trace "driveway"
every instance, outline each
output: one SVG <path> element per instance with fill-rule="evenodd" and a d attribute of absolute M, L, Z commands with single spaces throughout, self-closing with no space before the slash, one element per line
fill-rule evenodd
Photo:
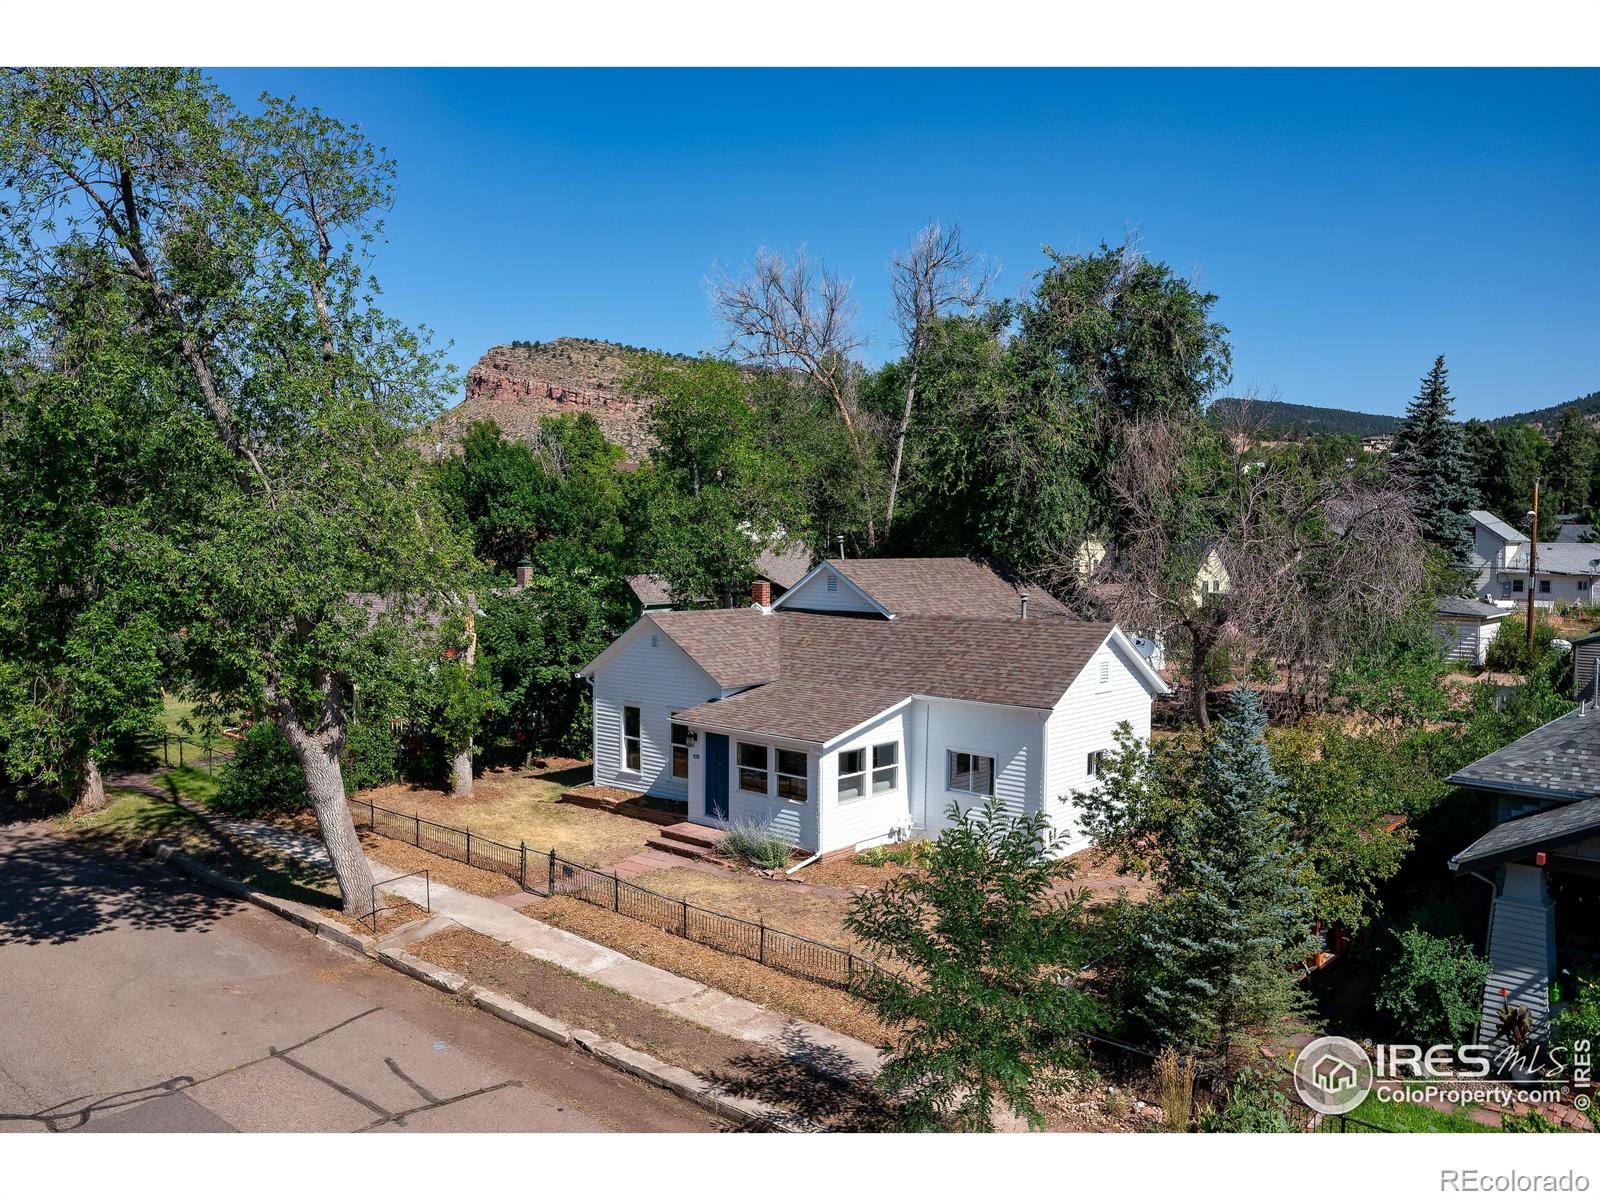
<path fill-rule="evenodd" d="M 690 1131 L 722 1128 L 709 1114 L 673 1096 L 522 1031 L 241 902 L 211 892 L 140 857 L 90 854 L 35 824 L 0 827 L 0 1088 L 0 1131 Z"/>

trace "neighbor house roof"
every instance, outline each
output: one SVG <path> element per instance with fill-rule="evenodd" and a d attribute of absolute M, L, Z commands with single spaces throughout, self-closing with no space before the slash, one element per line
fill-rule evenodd
<path fill-rule="evenodd" d="M 1567 523 L 1562 525 L 1558 532 L 1556 540 L 1557 544 L 1593 543 L 1596 537 L 1596 531 L 1595 526 L 1589 524 Z"/>
<path fill-rule="evenodd" d="M 1600 797 L 1548 809 L 1500 824 L 1449 860 L 1453 871 L 1481 869 L 1522 858 L 1536 852 L 1583 840 L 1600 832 Z"/>
<path fill-rule="evenodd" d="M 1021 593 L 1028 593 L 1030 616 L 1068 617 L 1066 608 L 1042 588 L 1003 575 L 1001 568 L 967 558 L 942 558 L 829 559 L 826 565 L 848 579 L 895 617 L 933 615 L 1008 619 L 1019 617 Z"/>
<path fill-rule="evenodd" d="M 1509 542 L 1526 542 L 1528 537 L 1501 519 L 1486 511 L 1477 510 L 1470 513 L 1471 519 L 1488 529 L 1503 540 Z"/>
<path fill-rule="evenodd" d="M 1539 542 L 1537 557 L 1537 571 L 1541 574 L 1562 574 L 1582 576 L 1600 576 L 1600 545 L 1588 543 Z M 1529 564 L 1529 550 L 1524 546 L 1509 560 L 1506 570 L 1527 571 Z"/>
<path fill-rule="evenodd" d="M 1482 620 L 1494 620 L 1504 618 L 1511 610 L 1499 607 L 1491 603 L 1454 597 L 1444 597 L 1436 602 L 1435 611 L 1439 616 L 1452 617 L 1475 618 Z"/>
<path fill-rule="evenodd" d="M 811 569 L 813 557 L 809 548 L 802 546 L 792 546 L 786 549 L 775 551 L 771 550 L 765 551 L 756 559 L 755 566 L 758 575 L 785 589 L 791 588 Z"/>
<path fill-rule="evenodd" d="M 688 618 L 662 627 L 716 679 L 718 674 L 700 658 L 707 653 L 720 660 L 727 650 L 715 643 L 726 637 L 744 638 L 762 654 L 773 653 L 776 673 L 767 684 L 727 699 L 705 703 L 680 713 L 678 719 L 715 728 L 823 743 L 915 694 L 1044 710 L 1052 709 L 1114 629 L 1108 624 L 1067 620 L 999 620 L 950 616 L 906 617 L 890 622 L 852 620 L 826 614 L 747 611 L 723 614 L 708 612 L 652 615 Z M 733 615 L 745 618 L 737 630 L 729 623 L 714 631 L 700 618 Z M 771 631 L 772 642 L 761 640 L 762 631 Z"/>
<path fill-rule="evenodd" d="M 1446 782 L 1488 790 L 1565 800 L 1585 800 L 1600 795 L 1600 709 L 1588 703 L 1528 733 L 1516 741 L 1480 759 L 1450 776 Z"/>
<path fill-rule="evenodd" d="M 670 604 L 671 600 L 670 591 L 665 581 L 657 576 L 644 574 L 627 576 L 626 582 L 643 608 Z"/>

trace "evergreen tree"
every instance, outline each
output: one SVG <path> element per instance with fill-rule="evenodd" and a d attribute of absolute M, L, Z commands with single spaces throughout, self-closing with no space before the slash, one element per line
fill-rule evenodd
<path fill-rule="evenodd" d="M 1223 1062 L 1242 1032 L 1269 1024 L 1298 1011 L 1300 1003 L 1293 966 L 1312 954 L 1310 893 L 1288 819 L 1282 815 L 1282 783 L 1273 770 L 1265 742 L 1266 716 L 1258 696 L 1250 689 L 1237 690 L 1202 763 L 1198 802 L 1178 818 L 1180 827 L 1159 873 L 1161 890 L 1141 938 L 1148 977 L 1142 1016 L 1168 1043 L 1184 1047 L 1213 1047 Z"/>
<path fill-rule="evenodd" d="M 1569 405 L 1562 413 L 1549 458 L 1549 487 L 1552 510 L 1556 512 L 1583 514 L 1589 510 L 1591 484 L 1596 458 L 1596 434 L 1576 405 Z"/>
<path fill-rule="evenodd" d="M 1448 389 L 1444 359 L 1441 354 L 1424 380 L 1396 435 L 1392 453 L 1396 469 L 1409 488 L 1414 511 L 1427 539 L 1444 549 L 1454 567 L 1465 567 L 1469 560 L 1473 539 L 1473 523 L 1469 515 L 1479 502 L 1462 427 L 1454 419 L 1453 400 Z"/>

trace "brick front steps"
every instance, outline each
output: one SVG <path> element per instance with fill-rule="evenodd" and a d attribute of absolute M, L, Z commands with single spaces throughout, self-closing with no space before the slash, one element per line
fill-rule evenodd
<path fill-rule="evenodd" d="M 693 859 L 706 859 L 713 856 L 725 835 L 722 831 L 688 822 L 681 822 L 664 827 L 656 836 L 647 839 L 647 845 L 652 849 L 681 857 Z"/>
<path fill-rule="evenodd" d="M 667 826 L 682 822 L 686 814 L 686 805 L 646 796 L 641 793 L 621 793 L 614 789 L 575 788 L 561 793 L 560 802 L 648 821 L 658 825 Z"/>

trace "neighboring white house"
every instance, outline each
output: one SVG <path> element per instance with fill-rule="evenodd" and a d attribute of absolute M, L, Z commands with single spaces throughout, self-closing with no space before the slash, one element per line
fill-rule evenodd
<path fill-rule="evenodd" d="M 683 801 L 695 823 L 755 822 L 811 853 L 859 847 L 943 829 L 951 802 L 965 809 L 992 795 L 1013 813 L 1044 812 L 1066 839 L 1064 853 L 1088 845 L 1068 796 L 1089 788 L 1120 721 L 1147 739 L 1152 698 L 1168 689 L 1123 633 L 1111 625 L 1071 620 L 1052 598 L 1027 593 L 986 566 L 963 559 L 837 560 L 820 564 L 777 602 L 743 609 L 647 613 L 581 672 L 593 685 L 595 782 Z"/>
<path fill-rule="evenodd" d="M 1475 524 L 1473 562 L 1476 572 L 1476 593 L 1480 599 L 1503 604 L 1525 602 L 1531 588 L 1537 607 L 1550 607 L 1557 603 L 1588 605 L 1594 603 L 1600 581 L 1600 544 L 1564 541 L 1538 543 L 1534 577 L 1530 580 L 1529 570 L 1532 557 L 1528 536 L 1488 512 L 1476 511 L 1471 514 Z"/>
<path fill-rule="evenodd" d="M 1481 601 L 1447 597 L 1438 601 L 1435 610 L 1435 627 L 1444 642 L 1446 656 L 1451 659 L 1468 662 L 1476 666 L 1484 666 L 1489 645 L 1499 635 L 1503 621 L 1515 610 Z"/>

